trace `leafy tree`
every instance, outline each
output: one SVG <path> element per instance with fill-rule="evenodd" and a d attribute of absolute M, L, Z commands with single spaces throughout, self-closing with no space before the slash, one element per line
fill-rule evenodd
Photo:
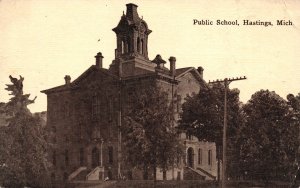
<path fill-rule="evenodd" d="M 299 94 L 295 96 L 292 94 L 287 95 L 288 104 L 289 104 L 292 110 L 293 116 L 292 115 L 292 120 L 294 121 L 296 133 L 298 129 L 298 140 L 300 140 L 300 93 L 297 93 Z M 296 180 L 299 180 L 300 178 L 300 148 L 298 145 L 298 149 L 295 160 L 295 164 L 296 168 L 294 173 L 290 173 L 293 175 L 293 181 L 291 182 L 294 182 L 294 187 L 296 184 Z"/>
<path fill-rule="evenodd" d="M 136 90 L 131 97 L 133 102 L 129 104 L 129 108 L 124 116 L 123 137 L 123 142 L 124 144 L 126 161 L 131 165 L 140 169 L 148 170 L 147 169 L 152 167 L 154 180 L 156 180 L 156 171 L 158 167 L 164 171 L 175 165 L 175 161 L 182 153 L 182 146 L 179 140 L 176 129 L 173 126 L 173 117 L 170 102 L 167 93 L 161 92 L 160 88 L 153 86 L 149 86 L 146 88 L 142 87 Z"/>
<path fill-rule="evenodd" d="M 271 179 L 278 180 L 290 180 L 291 173 L 295 171 L 295 165 L 294 167 L 295 158 L 299 144 L 298 135 L 294 133 L 298 130 L 298 125 L 295 121 L 295 115 L 290 105 L 282 98 L 274 92 L 271 92 L 267 90 L 260 90 L 254 94 L 244 107 L 244 109 L 246 116 L 246 124 L 241 131 L 241 139 L 243 139 L 241 150 L 241 165 L 244 171 L 253 178 L 258 179 L 262 179 L 267 181 Z"/>
<path fill-rule="evenodd" d="M 23 82 L 24 78 L 20 76 L 20 79 L 14 78 L 10 75 L 10 79 L 13 84 L 7 86 L 6 90 L 10 91 L 13 96 L 8 103 L 1 103 L 0 108 L 1 119 L 0 134 L 0 185 L 7 187 L 21 187 L 25 186 L 36 187 L 49 187 L 49 179 L 48 172 L 49 164 L 46 159 L 47 143 L 45 140 L 45 132 L 41 124 L 41 119 L 32 115 L 26 106 L 34 102 L 34 100 L 29 99 L 29 94 L 23 95 Z"/>
<path fill-rule="evenodd" d="M 210 87 L 203 87 L 198 94 L 191 96 L 186 97 L 186 102 L 182 105 L 182 111 L 180 123 L 180 127 L 188 131 L 199 138 L 199 140 L 203 140 L 216 143 L 218 164 L 218 181 L 220 178 L 220 162 L 222 158 L 222 137 L 223 133 L 224 111 L 224 95 L 225 89 L 223 85 L 219 84 L 215 84 Z M 236 150 L 238 142 L 236 139 L 236 136 L 240 125 L 243 124 L 243 117 L 241 111 L 239 99 L 239 90 L 235 89 L 229 90 L 227 92 L 227 101 L 228 121 L 227 138 L 228 150 L 230 154 L 231 158 L 229 160 L 235 159 L 239 157 L 239 152 L 240 151 Z M 232 171 L 236 173 L 236 168 Z M 229 163 L 233 165 L 235 163 Z"/>

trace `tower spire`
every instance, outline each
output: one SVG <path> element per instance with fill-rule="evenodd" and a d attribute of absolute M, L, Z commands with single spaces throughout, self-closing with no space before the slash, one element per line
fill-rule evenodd
<path fill-rule="evenodd" d="M 128 57 L 133 56 L 143 58 L 149 61 L 148 54 L 148 36 L 152 31 L 148 28 L 147 24 L 144 20 L 139 17 L 137 10 L 137 5 L 130 3 L 126 5 L 127 9 L 126 10 L 126 15 L 123 14 L 119 22 L 118 26 L 113 29 L 117 36 L 117 48 L 115 54 L 116 58 L 123 57 Z"/>

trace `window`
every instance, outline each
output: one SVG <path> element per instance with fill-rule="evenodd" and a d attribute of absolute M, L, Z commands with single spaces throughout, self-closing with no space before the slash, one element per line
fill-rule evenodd
<path fill-rule="evenodd" d="M 166 180 L 167 178 L 166 171 L 164 169 L 163 174 L 163 180 Z"/>
<path fill-rule="evenodd" d="M 109 107 L 108 105 L 109 110 L 108 111 L 109 115 L 108 115 L 109 117 L 109 121 L 113 120 L 112 119 L 113 113 L 113 97 L 111 96 L 109 100 L 109 105 L 108 103 Z"/>
<path fill-rule="evenodd" d="M 65 165 L 68 166 L 69 164 L 69 152 L 66 148 L 65 153 Z"/>
<path fill-rule="evenodd" d="M 135 97 L 133 89 L 134 90 L 133 88 L 132 88 L 127 89 L 129 90 L 127 96 L 127 98 L 128 108 L 133 107 L 134 103 L 134 98 L 135 100 L 134 96 Z"/>
<path fill-rule="evenodd" d="M 109 163 L 112 164 L 113 162 L 113 148 L 114 147 L 110 146 L 108 148 L 108 155 Z"/>
<path fill-rule="evenodd" d="M 52 126 L 52 132 L 55 133 L 56 133 L 56 127 L 54 126 Z"/>
<path fill-rule="evenodd" d="M 144 54 L 144 42 L 142 38 L 141 41 L 141 54 Z"/>
<path fill-rule="evenodd" d="M 63 112 L 63 118 L 68 118 L 70 115 L 70 107 L 68 102 L 65 102 L 64 105 L 63 110 L 62 114 Z"/>
<path fill-rule="evenodd" d="M 132 180 L 133 179 L 132 176 L 132 172 L 133 171 L 129 170 L 127 172 L 127 178 L 128 180 Z"/>
<path fill-rule="evenodd" d="M 94 95 L 96 96 L 93 96 L 92 105 L 92 114 L 93 118 L 97 117 L 100 113 L 100 100 L 98 95 Z"/>
<path fill-rule="evenodd" d="M 97 94 L 93 96 L 92 101 L 92 118 L 95 119 L 106 118 L 103 116 L 107 115 L 104 113 L 106 113 L 108 109 L 107 104 L 108 106 L 107 100 L 106 100 L 101 96 L 103 95 Z"/>
<path fill-rule="evenodd" d="M 65 182 L 68 178 L 68 175 L 65 171 L 63 175 L 63 179 Z"/>
<path fill-rule="evenodd" d="M 137 41 L 137 51 L 140 53 L 141 52 L 140 39 L 138 36 Z"/>
<path fill-rule="evenodd" d="M 131 51 L 131 47 L 130 38 L 127 38 L 127 46 L 126 53 L 130 52 Z"/>
<path fill-rule="evenodd" d="M 69 143 L 70 139 L 69 140 L 69 135 L 64 135 L 65 137 L 65 142 L 68 143 Z"/>
<path fill-rule="evenodd" d="M 54 149 L 52 157 L 52 162 L 53 166 L 56 166 L 56 151 Z"/>
<path fill-rule="evenodd" d="M 198 164 L 202 164 L 202 149 L 199 149 L 198 152 Z"/>
<path fill-rule="evenodd" d="M 124 41 L 122 41 L 121 44 L 121 53 L 124 54 L 125 53 L 125 49 L 123 48 L 125 48 Z"/>
<path fill-rule="evenodd" d="M 55 173 L 51 173 L 51 180 L 52 182 L 55 181 Z"/>
<path fill-rule="evenodd" d="M 80 148 L 80 152 L 78 153 L 80 153 L 79 160 L 81 167 L 84 163 L 84 149 L 82 148 Z"/>
<path fill-rule="evenodd" d="M 82 130 L 83 132 L 83 127 L 82 122 L 79 122 L 78 127 L 78 132 L 79 140 L 81 141 L 83 139 L 83 135 Z"/>
<path fill-rule="evenodd" d="M 212 150 L 208 150 L 208 165 L 212 165 Z"/>
<path fill-rule="evenodd" d="M 146 169 L 144 169 L 143 174 L 143 178 L 144 180 L 148 180 L 148 170 Z"/>

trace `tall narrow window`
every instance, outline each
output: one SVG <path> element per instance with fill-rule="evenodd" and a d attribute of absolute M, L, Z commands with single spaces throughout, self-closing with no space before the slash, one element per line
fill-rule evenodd
<path fill-rule="evenodd" d="M 127 171 L 127 176 L 128 180 L 132 180 L 132 171 L 130 170 Z"/>
<path fill-rule="evenodd" d="M 65 142 L 68 143 L 69 143 L 70 139 L 69 140 L 69 135 L 65 134 L 64 137 L 65 135 Z"/>
<path fill-rule="evenodd" d="M 63 175 L 63 179 L 65 182 L 68 178 L 68 175 L 65 171 Z"/>
<path fill-rule="evenodd" d="M 113 120 L 112 119 L 113 113 L 113 97 L 111 96 L 109 100 L 109 104 L 107 105 L 109 105 L 109 109 L 108 114 L 109 112 L 108 118 L 109 116 L 109 121 Z"/>
<path fill-rule="evenodd" d="M 124 54 L 125 52 L 125 48 L 124 41 L 122 41 L 121 44 L 121 53 Z"/>
<path fill-rule="evenodd" d="M 68 102 L 65 102 L 64 107 L 64 112 L 63 110 L 64 116 L 64 118 L 68 118 L 70 115 L 70 107 Z"/>
<path fill-rule="evenodd" d="M 208 150 L 208 165 L 212 165 L 212 150 Z"/>
<path fill-rule="evenodd" d="M 51 173 L 51 180 L 52 182 L 55 181 L 55 173 Z"/>
<path fill-rule="evenodd" d="M 84 149 L 82 148 L 80 148 L 80 154 L 79 159 L 81 167 L 84 163 Z"/>
<path fill-rule="evenodd" d="M 55 135 L 56 131 L 56 127 L 54 126 L 52 126 L 52 131 Z"/>
<path fill-rule="evenodd" d="M 202 164 L 202 149 L 199 149 L 198 152 L 198 164 Z"/>
<path fill-rule="evenodd" d="M 56 166 L 56 151 L 55 150 L 53 151 L 52 160 L 53 166 Z"/>
<path fill-rule="evenodd" d="M 126 52 L 128 52 L 126 53 L 131 52 L 131 45 L 130 38 L 127 38 L 127 47 Z"/>
<path fill-rule="evenodd" d="M 92 101 L 92 114 L 93 118 L 99 118 L 101 105 L 101 99 L 99 95 L 94 95 Z"/>
<path fill-rule="evenodd" d="M 69 164 L 69 152 L 66 148 L 65 153 L 65 165 L 68 166 Z"/>
<path fill-rule="evenodd" d="M 113 148 L 114 147 L 110 146 L 108 148 L 108 153 L 109 163 L 112 164 L 113 162 Z"/>
<path fill-rule="evenodd" d="M 140 38 L 138 36 L 137 41 L 137 50 L 140 54 L 141 50 L 141 47 L 140 44 L 141 46 L 140 42 Z"/>
<path fill-rule="evenodd" d="M 144 42 L 142 38 L 141 41 L 141 54 L 144 54 Z"/>
<path fill-rule="evenodd" d="M 83 139 L 83 135 L 82 130 L 83 132 L 83 127 L 82 122 L 79 122 L 78 127 L 78 134 L 79 140 L 82 140 Z"/>

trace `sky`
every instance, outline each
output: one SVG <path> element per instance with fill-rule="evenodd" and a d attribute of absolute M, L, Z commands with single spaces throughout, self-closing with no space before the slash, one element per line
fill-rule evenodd
<path fill-rule="evenodd" d="M 28 106 L 32 112 L 46 111 L 47 107 L 47 96 L 39 91 L 64 84 L 64 75 L 70 75 L 73 81 L 96 61 L 94 57 L 100 51 L 104 57 L 104 67 L 108 68 L 114 58 L 114 50 L 116 46 L 116 37 L 112 29 L 117 26 L 124 10 L 126 14 L 126 3 L 133 3 L 138 5 L 138 11 L 153 32 L 149 35 L 148 44 L 149 59 L 153 60 L 158 53 L 166 60 L 171 56 L 176 56 L 176 68 L 202 66 L 204 70 L 204 77 L 206 81 L 219 79 L 246 76 L 247 80 L 232 82 L 229 88 L 238 88 L 240 92 L 240 99 L 245 103 L 250 99 L 252 94 L 262 89 L 268 89 L 275 92 L 284 98 L 290 93 L 297 95 L 300 91 L 300 1 L 268 0 L 229 0 L 225 1 L 219 0 L 212 1 L 208 0 L 162 0 L 144 1 L 134 0 L 130 1 L 120 0 L 78 0 L 74 1 L 64 0 L 0 0 L 0 102 L 7 102 L 10 97 L 5 89 L 5 84 L 10 84 L 9 75 L 16 77 L 21 74 L 24 78 L 24 93 L 30 93 L 32 99 L 37 96 L 35 103 Z M 217 25 L 193 25 L 193 19 L 202 20 L 238 20 L 239 26 Z M 271 21 L 274 26 L 243 26 L 243 20 L 259 21 Z M 291 20 L 294 24 L 290 26 L 276 26 L 276 20 Z"/>

